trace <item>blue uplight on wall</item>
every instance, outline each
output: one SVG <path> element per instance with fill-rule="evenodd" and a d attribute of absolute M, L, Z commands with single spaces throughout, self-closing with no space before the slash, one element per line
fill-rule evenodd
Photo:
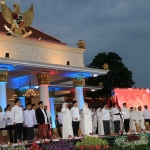
<path fill-rule="evenodd" d="M 0 105 L 4 111 L 4 109 L 5 109 L 7 104 L 6 91 L 6 82 L 0 82 Z"/>
<path fill-rule="evenodd" d="M 20 106 L 23 106 L 23 108 L 26 108 L 25 99 L 25 97 L 18 97 L 20 101 Z"/>
<path fill-rule="evenodd" d="M 49 98 L 50 102 L 50 106 L 51 118 L 52 124 L 52 128 L 56 128 L 56 117 L 54 103 L 54 98 Z"/>

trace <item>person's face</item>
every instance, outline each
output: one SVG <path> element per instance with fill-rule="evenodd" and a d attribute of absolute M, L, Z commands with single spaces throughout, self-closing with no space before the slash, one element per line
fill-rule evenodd
<path fill-rule="evenodd" d="M 88 108 L 88 104 L 86 104 L 86 108 Z"/>
<path fill-rule="evenodd" d="M 100 107 L 99 109 L 100 113 L 102 110 Z"/>
<path fill-rule="evenodd" d="M 126 108 L 127 107 L 125 103 L 124 107 Z"/>
<path fill-rule="evenodd" d="M 107 109 L 109 107 L 106 105 L 104 105 L 104 108 Z"/>
<path fill-rule="evenodd" d="M 27 105 L 27 109 L 30 110 L 31 110 L 31 105 Z"/>
<path fill-rule="evenodd" d="M 115 108 L 116 108 L 116 105 L 112 106 Z"/>
<path fill-rule="evenodd" d="M 33 107 L 31 108 L 35 110 L 35 106 L 31 106 Z"/>
<path fill-rule="evenodd" d="M 68 108 L 68 104 L 66 104 L 66 108 Z"/>
<path fill-rule="evenodd" d="M 43 102 L 41 105 L 40 103 L 40 108 L 44 108 Z"/>
<path fill-rule="evenodd" d="M 77 107 L 77 103 L 78 102 L 74 103 L 74 107 Z"/>
<path fill-rule="evenodd" d="M 141 111 L 142 109 L 141 105 L 139 108 L 138 106 L 138 110 Z"/>
<path fill-rule="evenodd" d="M 92 111 L 95 112 L 95 108 L 93 108 Z"/>
<path fill-rule="evenodd" d="M 9 111 L 11 111 L 11 106 L 10 106 L 6 109 Z"/>
<path fill-rule="evenodd" d="M 48 105 L 44 106 L 44 109 L 47 110 L 47 106 Z"/>
<path fill-rule="evenodd" d="M 18 106 L 20 106 L 20 101 L 17 101 L 16 104 Z"/>

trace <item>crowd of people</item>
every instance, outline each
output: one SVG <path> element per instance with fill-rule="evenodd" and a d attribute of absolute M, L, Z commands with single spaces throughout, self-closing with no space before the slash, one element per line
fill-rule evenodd
<path fill-rule="evenodd" d="M 115 104 L 117 103 L 114 103 L 112 107 L 108 107 L 107 104 L 104 104 L 103 107 L 95 108 L 89 108 L 87 103 L 84 104 L 83 109 L 79 110 L 77 107 L 77 101 L 73 101 L 73 106 L 69 111 L 68 107 L 68 103 L 64 103 L 61 110 L 58 115 L 58 121 L 60 125 L 62 128 L 62 137 L 67 140 L 68 136 L 70 136 L 74 137 L 82 135 L 96 134 L 103 135 L 111 135 L 111 133 L 119 134 L 123 133 L 123 132 L 127 134 L 131 132 L 137 133 L 140 132 L 150 132 L 146 130 L 145 122 L 149 124 L 150 122 L 150 112 L 148 109 L 148 105 L 144 106 L 144 110 L 142 113 L 142 107 L 140 106 L 136 108 L 131 106 L 129 110 L 127 107 L 127 103 L 123 103 L 123 105 L 122 109 Z"/>
<path fill-rule="evenodd" d="M 87 103 L 84 103 L 83 109 L 79 110 L 77 106 L 77 102 L 75 99 L 73 102 L 73 107 L 69 110 L 67 103 L 63 103 L 62 107 L 59 113 L 58 112 L 58 117 L 59 127 L 61 127 L 62 138 L 67 139 L 70 137 L 77 137 L 81 135 L 97 134 L 102 135 L 110 135 L 111 133 L 115 133 L 119 134 L 121 131 L 126 133 L 131 132 L 139 132 L 139 129 L 146 132 L 145 122 L 149 124 L 150 122 L 150 112 L 148 109 L 148 105 L 144 106 L 144 110 L 142 113 L 142 107 L 140 106 L 136 108 L 132 106 L 129 110 L 124 102 L 122 109 L 114 103 L 112 107 L 108 107 L 107 104 L 104 104 L 103 107 L 95 108 L 89 108 Z M 17 143 L 17 139 L 30 140 L 34 140 L 34 127 L 37 126 L 38 130 L 38 138 L 49 138 L 50 136 L 49 132 L 50 130 L 51 116 L 49 111 L 47 111 L 47 107 L 41 100 L 38 104 L 39 106 L 36 110 L 34 104 L 27 103 L 25 111 L 20 105 L 20 100 L 16 98 L 15 103 L 15 107 L 14 105 L 11 109 L 11 105 L 7 105 L 6 110 L 5 108 L 5 113 L 2 113 L 2 109 L 0 106 L 0 128 L 4 129 L 5 127 L 8 131 L 11 144 L 12 142 Z M 14 129 L 14 138 L 12 133 Z"/>
<path fill-rule="evenodd" d="M 2 113 L 2 109 L 0 106 L 0 129 L 7 129 L 9 134 L 10 143 L 17 143 L 19 139 L 20 140 L 34 140 L 34 127 L 38 126 L 38 137 L 41 138 L 48 138 L 49 131 L 50 125 L 50 116 L 51 116 L 49 111 L 47 111 L 47 105 L 44 106 L 43 102 L 41 101 L 38 103 L 39 107 L 40 108 L 35 109 L 35 104 L 26 103 L 26 109 L 20 106 L 20 100 L 18 99 L 14 100 L 15 106 L 13 107 L 12 108 L 10 104 L 7 105 L 5 109 L 5 113 Z M 14 138 L 12 132 L 14 129 Z"/>

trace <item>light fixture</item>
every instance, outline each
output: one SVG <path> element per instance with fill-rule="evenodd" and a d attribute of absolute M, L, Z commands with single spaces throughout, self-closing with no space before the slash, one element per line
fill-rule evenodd
<path fill-rule="evenodd" d="M 36 98 L 40 95 L 38 94 L 36 94 L 34 90 L 34 89 L 31 88 L 31 84 L 30 77 L 30 72 L 29 74 L 29 86 L 30 88 L 28 89 L 24 95 L 26 98 Z"/>
<path fill-rule="evenodd" d="M 91 90 L 92 92 L 96 90 L 94 89 Z"/>
<path fill-rule="evenodd" d="M 38 86 L 34 86 L 34 88 L 38 89 L 40 87 Z"/>
<path fill-rule="evenodd" d="M 93 74 L 93 77 L 97 77 L 99 75 L 97 74 Z"/>
<path fill-rule="evenodd" d="M 17 97 L 17 95 L 15 94 L 13 94 L 12 98 L 8 99 L 11 101 L 15 101 L 15 100 Z"/>

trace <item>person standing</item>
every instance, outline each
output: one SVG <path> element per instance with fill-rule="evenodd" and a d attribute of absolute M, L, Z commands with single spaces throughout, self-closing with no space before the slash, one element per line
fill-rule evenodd
<path fill-rule="evenodd" d="M 34 115 L 32 110 L 31 109 L 31 105 L 32 104 L 28 103 L 26 105 L 26 110 L 24 112 L 24 121 L 25 133 L 24 140 L 33 140 L 34 138 Z"/>
<path fill-rule="evenodd" d="M 38 107 L 35 112 L 38 126 L 38 134 L 39 138 L 47 138 L 48 136 L 48 122 L 49 124 L 47 114 L 45 110 L 44 109 L 44 105 L 42 101 L 41 101 L 37 104 L 39 105 L 39 109 Z"/>
<path fill-rule="evenodd" d="M 32 104 L 31 107 L 31 109 L 33 113 L 33 118 L 34 126 L 37 126 L 37 122 L 35 112 L 36 107 L 35 109 L 35 104 Z"/>
<path fill-rule="evenodd" d="M 45 112 L 46 111 L 48 119 L 49 124 L 51 120 L 51 114 L 49 109 L 49 111 L 47 110 L 48 106 L 46 104 L 44 107 Z"/>
<path fill-rule="evenodd" d="M 91 115 L 90 110 L 88 107 L 88 105 L 86 102 L 83 107 L 82 113 L 83 115 L 83 123 L 84 121 L 83 125 L 84 125 L 83 129 L 84 129 L 82 134 L 85 135 L 90 135 L 88 134 L 92 133 L 92 119 Z"/>
<path fill-rule="evenodd" d="M 136 120 L 135 116 L 134 109 L 133 107 L 130 107 L 130 130 L 133 132 L 137 131 L 136 130 L 136 125 L 135 127 Z"/>
<path fill-rule="evenodd" d="M 13 123 L 11 110 L 11 106 L 9 103 L 6 108 L 7 108 L 6 111 L 5 116 L 4 114 L 6 125 L 6 129 L 7 129 L 9 133 L 9 137 L 10 143 L 13 143 L 13 138 L 12 133 L 13 127 Z"/>
<path fill-rule="evenodd" d="M 116 102 L 115 104 L 114 102 L 113 107 L 111 111 L 113 116 L 114 130 L 115 133 L 119 133 L 120 129 L 120 121 L 121 117 L 120 119 L 120 113 L 117 107 Z"/>
<path fill-rule="evenodd" d="M 79 108 L 77 106 L 77 102 L 75 99 L 73 102 L 73 106 L 70 111 L 72 116 L 72 120 L 73 132 L 75 137 L 78 137 L 79 125 L 80 119 Z"/>
<path fill-rule="evenodd" d="M 138 113 L 140 122 L 140 126 L 142 130 L 145 130 L 145 126 L 144 121 L 145 123 L 144 118 L 144 116 L 142 112 L 142 107 L 140 105 L 138 108 Z"/>
<path fill-rule="evenodd" d="M 102 117 L 102 110 L 103 109 L 99 108 L 97 110 L 98 124 L 98 134 L 100 135 L 104 135 L 104 131 Z"/>
<path fill-rule="evenodd" d="M 63 139 L 68 139 L 70 135 L 71 136 L 73 137 L 72 120 L 72 117 L 70 112 L 68 108 L 68 104 L 67 103 L 63 103 L 61 111 L 63 115 L 63 123 L 62 121 L 63 126 L 62 129 Z"/>
<path fill-rule="evenodd" d="M 91 114 L 92 118 L 92 130 L 93 134 L 96 134 L 97 126 L 97 116 L 95 108 L 92 108 Z"/>
<path fill-rule="evenodd" d="M 107 105 L 108 104 L 104 104 L 102 111 L 103 124 L 104 130 L 105 135 L 110 135 L 110 111 Z"/>
<path fill-rule="evenodd" d="M 2 112 L 2 107 L 0 105 L 0 129 L 3 128 L 5 128 L 6 127 L 5 122 L 4 114 Z"/>
<path fill-rule="evenodd" d="M 150 126 L 150 111 L 148 110 L 148 106 L 146 104 L 144 107 L 144 110 L 145 122 L 148 122 Z"/>
<path fill-rule="evenodd" d="M 17 143 L 17 139 L 22 139 L 23 125 L 24 120 L 22 107 L 20 107 L 20 101 L 21 100 L 17 99 L 13 102 L 15 102 L 15 106 L 13 107 L 11 111 L 12 111 L 12 117 L 14 128 L 14 133 L 15 131 L 14 136 L 14 142 Z"/>
<path fill-rule="evenodd" d="M 129 111 L 126 104 L 127 103 L 123 103 L 122 113 L 124 121 L 124 127 L 126 134 L 129 130 L 130 116 L 130 115 Z"/>

